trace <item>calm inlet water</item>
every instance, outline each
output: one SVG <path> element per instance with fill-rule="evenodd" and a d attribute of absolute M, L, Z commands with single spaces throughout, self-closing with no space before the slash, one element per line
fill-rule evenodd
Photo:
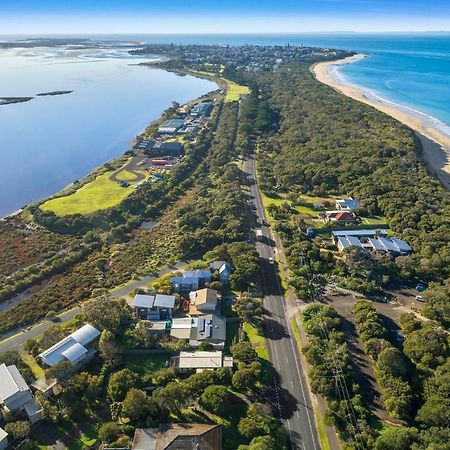
<path fill-rule="evenodd" d="M 43 198 L 58 191 L 74 180 L 82 177 L 101 164 L 123 153 L 128 147 L 133 138 L 175 100 L 182 103 L 217 88 L 214 83 L 192 77 L 180 77 L 164 71 L 136 65 L 151 58 L 142 59 L 129 57 L 125 48 L 92 49 L 58 49 L 52 48 L 0 50 L 0 97 L 31 96 L 41 93 L 63 90 L 74 90 L 69 95 L 37 97 L 29 102 L 0 106 L 0 166 L 2 170 L 0 181 L 0 217 L 12 212 L 26 204 Z"/>

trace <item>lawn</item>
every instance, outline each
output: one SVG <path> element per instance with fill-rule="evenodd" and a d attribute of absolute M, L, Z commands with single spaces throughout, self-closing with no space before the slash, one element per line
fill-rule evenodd
<path fill-rule="evenodd" d="M 63 216 L 73 214 L 89 214 L 99 210 L 106 209 L 117 205 L 135 191 L 133 187 L 122 187 L 117 183 L 109 180 L 111 173 L 108 172 L 99 176 L 92 181 L 83 186 L 75 192 L 69 195 L 48 200 L 39 207 L 44 211 L 50 211 L 59 216 Z"/>
<path fill-rule="evenodd" d="M 145 375 L 156 371 L 166 366 L 166 364 L 170 358 L 167 354 L 144 354 L 140 355 L 126 355 L 124 359 L 124 363 L 126 367 L 134 372 L 140 376 L 144 376 Z"/>
<path fill-rule="evenodd" d="M 30 368 L 34 376 L 38 379 L 44 377 L 45 373 L 43 369 L 38 364 L 33 356 L 26 352 L 25 352 L 21 354 L 22 359 Z"/>
<path fill-rule="evenodd" d="M 253 347 L 254 347 L 259 358 L 263 360 L 269 361 L 269 358 L 267 350 L 265 337 L 262 334 L 261 330 L 254 325 L 246 322 L 243 326 L 244 331 Z"/>
<path fill-rule="evenodd" d="M 121 181 L 132 182 L 136 180 L 136 174 L 133 173 L 126 170 L 123 170 L 117 174 L 116 177 L 117 179 Z M 138 171 L 138 173 L 140 173 L 146 176 L 148 175 L 147 173 L 142 171 Z"/>
<path fill-rule="evenodd" d="M 246 86 L 242 86 L 228 80 L 224 80 L 227 82 L 227 89 L 225 101 L 228 102 L 237 101 L 239 100 L 241 95 L 247 95 L 250 93 L 250 89 Z"/>

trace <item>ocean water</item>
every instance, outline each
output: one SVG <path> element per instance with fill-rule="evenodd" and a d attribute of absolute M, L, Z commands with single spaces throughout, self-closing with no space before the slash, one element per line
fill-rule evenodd
<path fill-rule="evenodd" d="M 73 181 L 86 175 L 94 168 L 126 151 L 134 137 L 175 101 L 182 103 L 197 97 L 217 88 L 213 82 L 193 77 L 182 77 L 160 70 L 137 65 L 152 58 L 129 57 L 126 46 L 115 45 L 102 48 L 44 48 L 0 50 L 0 97 L 31 96 L 41 93 L 63 90 L 74 90 L 70 95 L 36 97 L 28 102 L 0 106 L 0 217 L 15 211 L 25 205 L 53 194 Z"/>

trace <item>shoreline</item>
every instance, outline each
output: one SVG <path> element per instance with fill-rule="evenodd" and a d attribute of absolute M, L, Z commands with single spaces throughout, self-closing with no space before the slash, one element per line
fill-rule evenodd
<path fill-rule="evenodd" d="M 162 120 L 162 115 L 164 112 L 163 110 L 158 117 L 148 123 L 136 134 L 131 138 L 128 144 L 128 147 L 115 157 L 109 158 L 91 169 L 90 171 L 79 178 L 69 182 L 64 187 L 53 193 L 37 200 L 30 202 L 11 212 L 4 215 L 0 215 L 0 222 L 3 222 L 15 216 L 20 214 L 30 206 L 39 205 L 51 199 L 66 195 L 65 192 L 69 189 L 73 187 L 75 183 L 82 183 L 80 187 L 84 185 L 84 180 L 103 167 L 107 164 L 117 161 L 124 157 L 129 150 L 133 147 L 141 135 L 146 132 L 148 128 Z M 157 67 L 157 63 L 163 63 L 170 60 L 170 58 L 166 58 L 155 55 L 159 58 L 134 65 L 142 66 L 169 72 L 171 71 L 163 67 Z M 209 95 L 221 88 L 216 81 L 192 73 L 186 72 L 186 75 L 204 79 L 215 83 L 217 88 L 189 100 L 185 104 L 189 104 L 198 101 L 205 95 Z M 171 106 L 169 103 L 167 107 Z"/>
<path fill-rule="evenodd" d="M 426 166 L 439 180 L 446 189 L 450 192 L 450 137 L 419 116 L 420 112 L 416 115 L 408 111 L 409 107 L 403 107 L 387 100 L 370 98 L 362 87 L 344 83 L 340 80 L 336 79 L 332 71 L 335 67 L 353 63 L 368 56 L 361 53 L 350 57 L 335 61 L 320 62 L 311 66 L 311 71 L 317 80 L 331 87 L 342 94 L 353 99 L 373 107 L 397 120 L 412 129 L 421 143 L 422 149 L 420 156 Z"/>

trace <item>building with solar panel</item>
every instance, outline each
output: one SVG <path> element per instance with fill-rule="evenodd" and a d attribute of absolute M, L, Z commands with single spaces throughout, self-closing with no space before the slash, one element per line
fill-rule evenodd
<path fill-rule="evenodd" d="M 158 129 L 158 133 L 162 135 L 165 134 L 175 134 L 179 129 L 183 127 L 185 123 L 185 119 L 170 119 L 163 122 Z"/>

